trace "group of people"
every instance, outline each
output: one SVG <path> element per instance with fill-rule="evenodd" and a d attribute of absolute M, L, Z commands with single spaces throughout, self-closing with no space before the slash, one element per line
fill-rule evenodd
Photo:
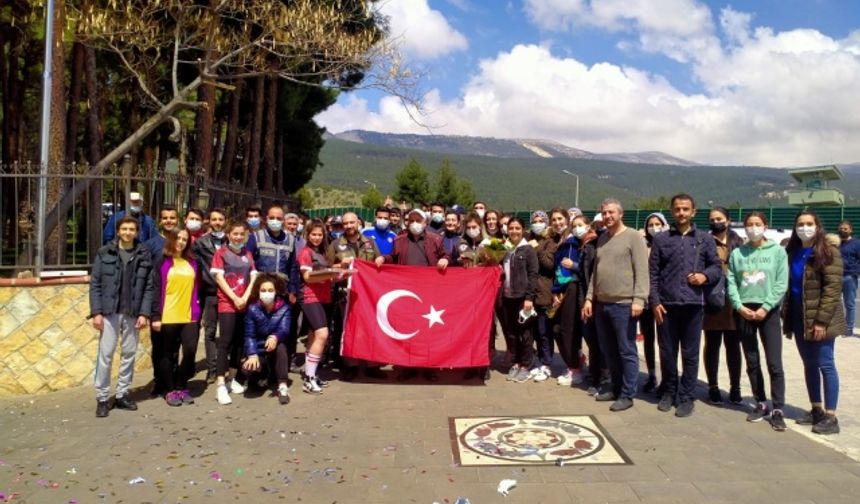
<path fill-rule="evenodd" d="M 140 211 L 142 196 L 133 192 L 128 213 L 117 212 L 105 226 L 105 243 L 94 260 L 90 294 L 92 324 L 102 332 L 96 369 L 97 417 L 107 416 L 110 408 L 137 409 L 129 394 L 140 327 L 151 324 L 154 393 L 172 407 L 192 403 L 187 381 L 193 376 L 201 323 L 203 327 L 208 382 L 216 385 L 215 399 L 224 406 L 249 386 L 268 384 L 283 405 L 290 401 L 288 373 L 295 363 L 298 336 L 307 335 L 301 390 L 319 395 L 328 384 L 317 372 L 328 359 L 338 360 L 349 268 L 354 259 L 426 267 L 499 267 L 501 281 L 495 312 L 505 338 L 508 358 L 507 381 L 543 381 L 553 378 L 552 362 L 557 351 L 565 369 L 554 377 L 559 386 L 584 386 L 597 400 L 611 402 L 610 411 L 626 411 L 640 392 L 638 334 L 642 333 L 648 378 L 641 392 L 658 394 L 658 409 L 685 418 L 693 413 L 703 331 L 709 402 L 724 402 L 718 381 L 720 349 L 724 346 L 730 379 L 728 401 L 741 404 L 740 375 L 743 355 L 756 405 L 746 419 L 755 422 L 767 419 L 775 431 L 784 430 L 785 382 L 782 361 L 782 335 L 795 340 L 803 364 L 811 409 L 796 422 L 811 425 L 813 432 L 828 434 L 840 431 L 836 415 L 839 385 L 834 358 L 835 337 L 852 334 L 860 245 L 851 238 L 850 222 L 840 224 L 841 244 L 826 233 L 814 211 L 799 212 L 790 238 L 785 245 L 766 238 L 767 216 L 751 211 L 744 218 L 745 241 L 733 230 L 727 209 L 709 208 L 709 230 L 698 229 L 692 221 L 697 211 L 693 197 L 682 193 L 671 198 L 671 223 L 659 212 L 646 217 L 641 230 L 625 227 L 621 202 L 606 198 L 593 221 L 576 208 L 532 212 L 529 220 L 503 214 L 478 201 L 470 209 L 433 203 L 409 210 L 381 206 L 366 226 L 354 212 L 315 220 L 277 206 L 247 209 L 244 218 L 230 220 L 223 209 L 187 210 L 182 221 L 176 207 L 161 207 L 156 223 Z M 345 359 L 337 363 L 342 380 L 353 380 L 362 369 L 368 378 L 385 378 L 379 364 Z M 118 343 L 121 347 L 120 371 L 113 404 L 109 402 L 111 359 Z M 397 379 L 406 380 L 420 374 L 435 382 L 436 370 L 402 368 Z M 490 378 L 490 368 L 466 370 L 466 378 Z M 760 348 L 770 377 L 770 405 L 763 377 Z M 496 324 L 488 337 L 488 353 L 493 360 Z M 655 343 L 660 355 L 660 377 L 657 381 Z"/>

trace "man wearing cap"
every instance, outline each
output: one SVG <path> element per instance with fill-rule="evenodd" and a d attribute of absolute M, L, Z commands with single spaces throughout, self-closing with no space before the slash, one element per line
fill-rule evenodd
<path fill-rule="evenodd" d="M 391 223 L 391 210 L 385 207 L 380 207 L 376 209 L 374 224 L 372 228 L 365 229 L 362 234 L 373 241 L 381 255 L 391 254 L 394 242 L 397 234 L 390 229 Z"/>
<path fill-rule="evenodd" d="M 155 221 L 149 216 L 143 213 L 143 201 L 140 192 L 132 192 L 129 194 L 128 207 L 128 214 L 139 221 L 140 227 L 137 239 L 141 242 L 144 242 L 157 235 Z M 103 244 L 107 244 L 116 238 L 116 224 L 120 219 L 126 215 L 126 211 L 122 210 L 113 214 L 108 220 L 103 232 Z"/>
<path fill-rule="evenodd" d="M 441 236 L 433 233 L 428 233 L 425 228 L 425 215 L 420 210 L 414 209 L 408 213 L 406 221 L 408 232 L 395 237 L 392 253 L 377 257 L 375 261 L 378 267 L 386 263 L 419 266 L 435 266 L 441 271 L 445 270 L 449 263 L 449 257 L 444 249 Z M 399 381 L 404 381 L 416 375 L 418 370 L 414 368 L 403 368 L 398 378 Z M 430 381 L 437 381 L 438 377 L 434 369 L 424 369 L 424 377 Z"/>

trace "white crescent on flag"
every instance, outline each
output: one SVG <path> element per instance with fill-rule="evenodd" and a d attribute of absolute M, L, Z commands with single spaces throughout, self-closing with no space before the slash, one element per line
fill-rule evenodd
<path fill-rule="evenodd" d="M 415 331 L 407 334 L 396 331 L 392 326 L 388 318 L 388 311 L 391 304 L 396 300 L 402 297 L 408 297 L 423 302 L 417 295 L 410 291 L 402 289 L 397 289 L 389 292 L 380 297 L 376 305 L 377 322 L 381 330 L 388 336 L 397 340 L 407 340 L 417 335 L 419 331 Z"/>

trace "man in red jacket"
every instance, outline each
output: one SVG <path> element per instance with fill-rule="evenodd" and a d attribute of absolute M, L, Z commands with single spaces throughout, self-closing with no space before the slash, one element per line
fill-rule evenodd
<path fill-rule="evenodd" d="M 407 232 L 398 235 L 395 239 L 391 254 L 377 257 L 375 261 L 378 267 L 387 263 L 416 266 L 436 266 L 441 272 L 447 268 L 450 259 L 444 248 L 442 237 L 434 233 L 426 233 L 425 216 L 420 210 L 412 210 L 407 214 L 406 225 Z M 398 377 L 398 381 L 405 381 L 417 375 L 419 370 L 415 368 L 402 368 Z M 423 376 L 429 381 L 438 381 L 438 376 L 434 369 L 424 369 Z"/>

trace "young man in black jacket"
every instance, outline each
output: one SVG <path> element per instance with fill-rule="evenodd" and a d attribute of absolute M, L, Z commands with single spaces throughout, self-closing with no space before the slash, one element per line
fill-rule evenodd
<path fill-rule="evenodd" d="M 128 216 L 118 220 L 116 233 L 118 238 L 99 249 L 95 258 L 90 282 L 90 316 L 93 326 L 101 332 L 95 374 L 95 384 L 97 392 L 96 417 L 108 417 L 111 366 L 117 344 L 121 344 L 121 358 L 114 406 L 120 409 L 137 410 L 137 405 L 127 394 L 133 378 L 135 358 L 139 340 L 138 330 L 146 326 L 150 317 L 154 293 L 150 252 L 136 240 L 139 229 L 138 220 Z"/>
<path fill-rule="evenodd" d="M 211 384 L 215 383 L 216 375 L 217 350 L 216 341 L 217 317 L 217 294 L 218 288 L 210 271 L 213 257 L 216 251 L 227 243 L 224 228 L 226 224 L 226 215 L 224 211 L 216 208 L 209 211 L 209 221 L 210 231 L 199 238 L 195 243 L 192 250 L 194 255 L 200 262 L 200 271 L 199 300 L 202 311 L 202 319 L 204 330 L 204 342 L 207 370 L 207 383 Z"/>

